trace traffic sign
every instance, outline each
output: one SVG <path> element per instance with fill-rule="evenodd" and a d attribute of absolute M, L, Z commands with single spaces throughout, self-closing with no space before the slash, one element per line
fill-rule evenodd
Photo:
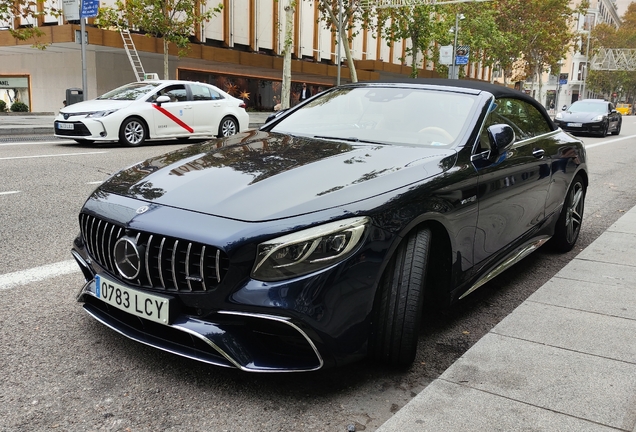
<path fill-rule="evenodd" d="M 80 18 L 87 18 L 94 17 L 98 15 L 99 4 L 99 0 L 82 0 Z"/>

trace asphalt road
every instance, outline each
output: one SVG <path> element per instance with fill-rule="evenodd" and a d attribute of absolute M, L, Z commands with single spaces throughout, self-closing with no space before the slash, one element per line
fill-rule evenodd
<path fill-rule="evenodd" d="M 591 179 L 581 237 L 576 249 L 561 256 L 541 249 L 452 308 L 427 313 L 416 362 L 408 371 L 387 370 L 369 363 L 360 363 L 342 369 L 303 374 L 251 374 L 200 364 L 128 340 L 89 318 L 74 299 L 84 280 L 71 261 L 70 246 L 77 232 L 77 212 L 91 191 L 118 169 L 187 144 L 178 142 L 154 143 L 138 148 L 121 148 L 107 145 L 85 146 L 38 136 L 0 142 L 0 431 L 345 431 L 373 431 L 442 372 L 480 338 L 636 203 L 634 168 L 636 164 L 636 117 L 625 117 L 620 137 L 583 138 L 587 145 Z"/>

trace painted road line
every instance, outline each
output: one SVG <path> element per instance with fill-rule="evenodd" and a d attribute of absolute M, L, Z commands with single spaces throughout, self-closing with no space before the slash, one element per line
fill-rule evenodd
<path fill-rule="evenodd" d="M 618 138 L 603 141 L 588 145 L 585 145 L 585 148 L 588 149 L 609 144 L 628 139 L 636 138 L 636 135 L 632 135 L 630 136 L 626 136 Z"/>
<path fill-rule="evenodd" d="M 20 191 L 8 191 L 4 192 L 0 192 L 0 195 L 7 195 L 20 193 Z"/>
<path fill-rule="evenodd" d="M 0 291 L 6 290 L 27 284 L 41 281 L 49 278 L 80 272 L 80 269 L 74 259 L 66 261 L 50 264 L 26 270 L 0 275 Z"/>
<path fill-rule="evenodd" d="M 32 145 L 47 144 L 45 145 L 54 144 L 66 144 L 75 143 L 75 141 L 71 140 L 60 140 L 62 139 L 55 141 L 26 141 L 22 142 L 18 141 L 14 141 L 9 143 L 0 143 L 0 147 L 10 146 L 25 145 Z"/>
<path fill-rule="evenodd" d="M 92 185 L 96 185 L 101 184 L 104 182 L 102 181 L 91 181 L 93 182 L 88 182 L 85 184 Z"/>
<path fill-rule="evenodd" d="M 78 153 L 56 154 L 42 155 L 26 156 L 22 156 L 10 157 L 0 158 L 0 160 L 11 160 L 18 159 L 41 158 L 56 157 L 71 156 L 86 155 L 101 154 L 108 153 L 108 151 L 100 151 L 98 152 L 84 152 Z"/>

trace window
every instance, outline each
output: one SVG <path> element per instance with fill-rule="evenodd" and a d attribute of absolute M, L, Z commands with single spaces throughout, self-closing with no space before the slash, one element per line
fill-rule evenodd
<path fill-rule="evenodd" d="M 488 137 L 487 128 L 496 124 L 506 124 L 512 127 L 515 133 L 515 140 L 519 141 L 544 134 L 552 131 L 552 129 L 540 111 L 529 103 L 522 100 L 507 98 L 504 98 L 495 100 L 495 108 L 488 115 L 485 121 L 480 137 L 480 143 L 481 151 L 488 150 L 490 146 Z"/>
<path fill-rule="evenodd" d="M 192 84 L 190 87 L 192 95 L 194 101 L 209 100 L 213 99 L 211 92 L 209 88 L 201 85 Z"/>
<path fill-rule="evenodd" d="M 170 102 L 176 102 L 187 101 L 187 94 L 186 90 L 185 85 L 181 84 L 174 84 L 176 85 L 171 85 L 164 88 L 155 93 L 152 97 L 147 100 L 150 102 L 154 102 L 160 96 L 166 96 L 170 97 Z"/>

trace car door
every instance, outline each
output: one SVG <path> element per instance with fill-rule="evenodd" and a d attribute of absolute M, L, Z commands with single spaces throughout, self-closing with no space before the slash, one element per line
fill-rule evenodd
<path fill-rule="evenodd" d="M 209 87 L 201 84 L 190 84 L 190 88 L 193 101 L 193 121 L 195 133 L 202 133 L 214 135 L 218 134 L 219 124 L 224 114 L 223 106 L 225 102 L 223 96 Z"/>
<path fill-rule="evenodd" d="M 614 105 L 610 102 L 607 105 L 609 124 L 609 131 L 619 130 L 618 129 L 619 123 L 621 115 L 620 114 L 616 109 Z"/>
<path fill-rule="evenodd" d="M 173 84 L 160 89 L 153 97 L 153 101 L 160 96 L 169 96 L 170 102 L 163 103 L 159 106 L 153 103 L 155 109 L 153 115 L 155 136 L 160 137 L 168 137 L 189 135 L 193 133 L 193 103 L 189 101 L 186 88 L 184 84 Z"/>
<path fill-rule="evenodd" d="M 487 127 L 496 124 L 508 124 L 515 132 L 515 143 L 497 160 L 480 160 L 475 164 L 479 178 L 477 227 L 474 248 L 475 263 L 480 263 L 520 240 L 541 222 L 545 215 L 545 206 L 550 184 L 550 162 L 549 151 L 553 134 L 549 125 L 543 116 L 536 108 L 526 101 L 514 99 L 497 99 L 494 108 L 487 116 L 480 138 L 480 148 L 476 151 L 488 154 L 490 145 L 488 141 Z"/>

